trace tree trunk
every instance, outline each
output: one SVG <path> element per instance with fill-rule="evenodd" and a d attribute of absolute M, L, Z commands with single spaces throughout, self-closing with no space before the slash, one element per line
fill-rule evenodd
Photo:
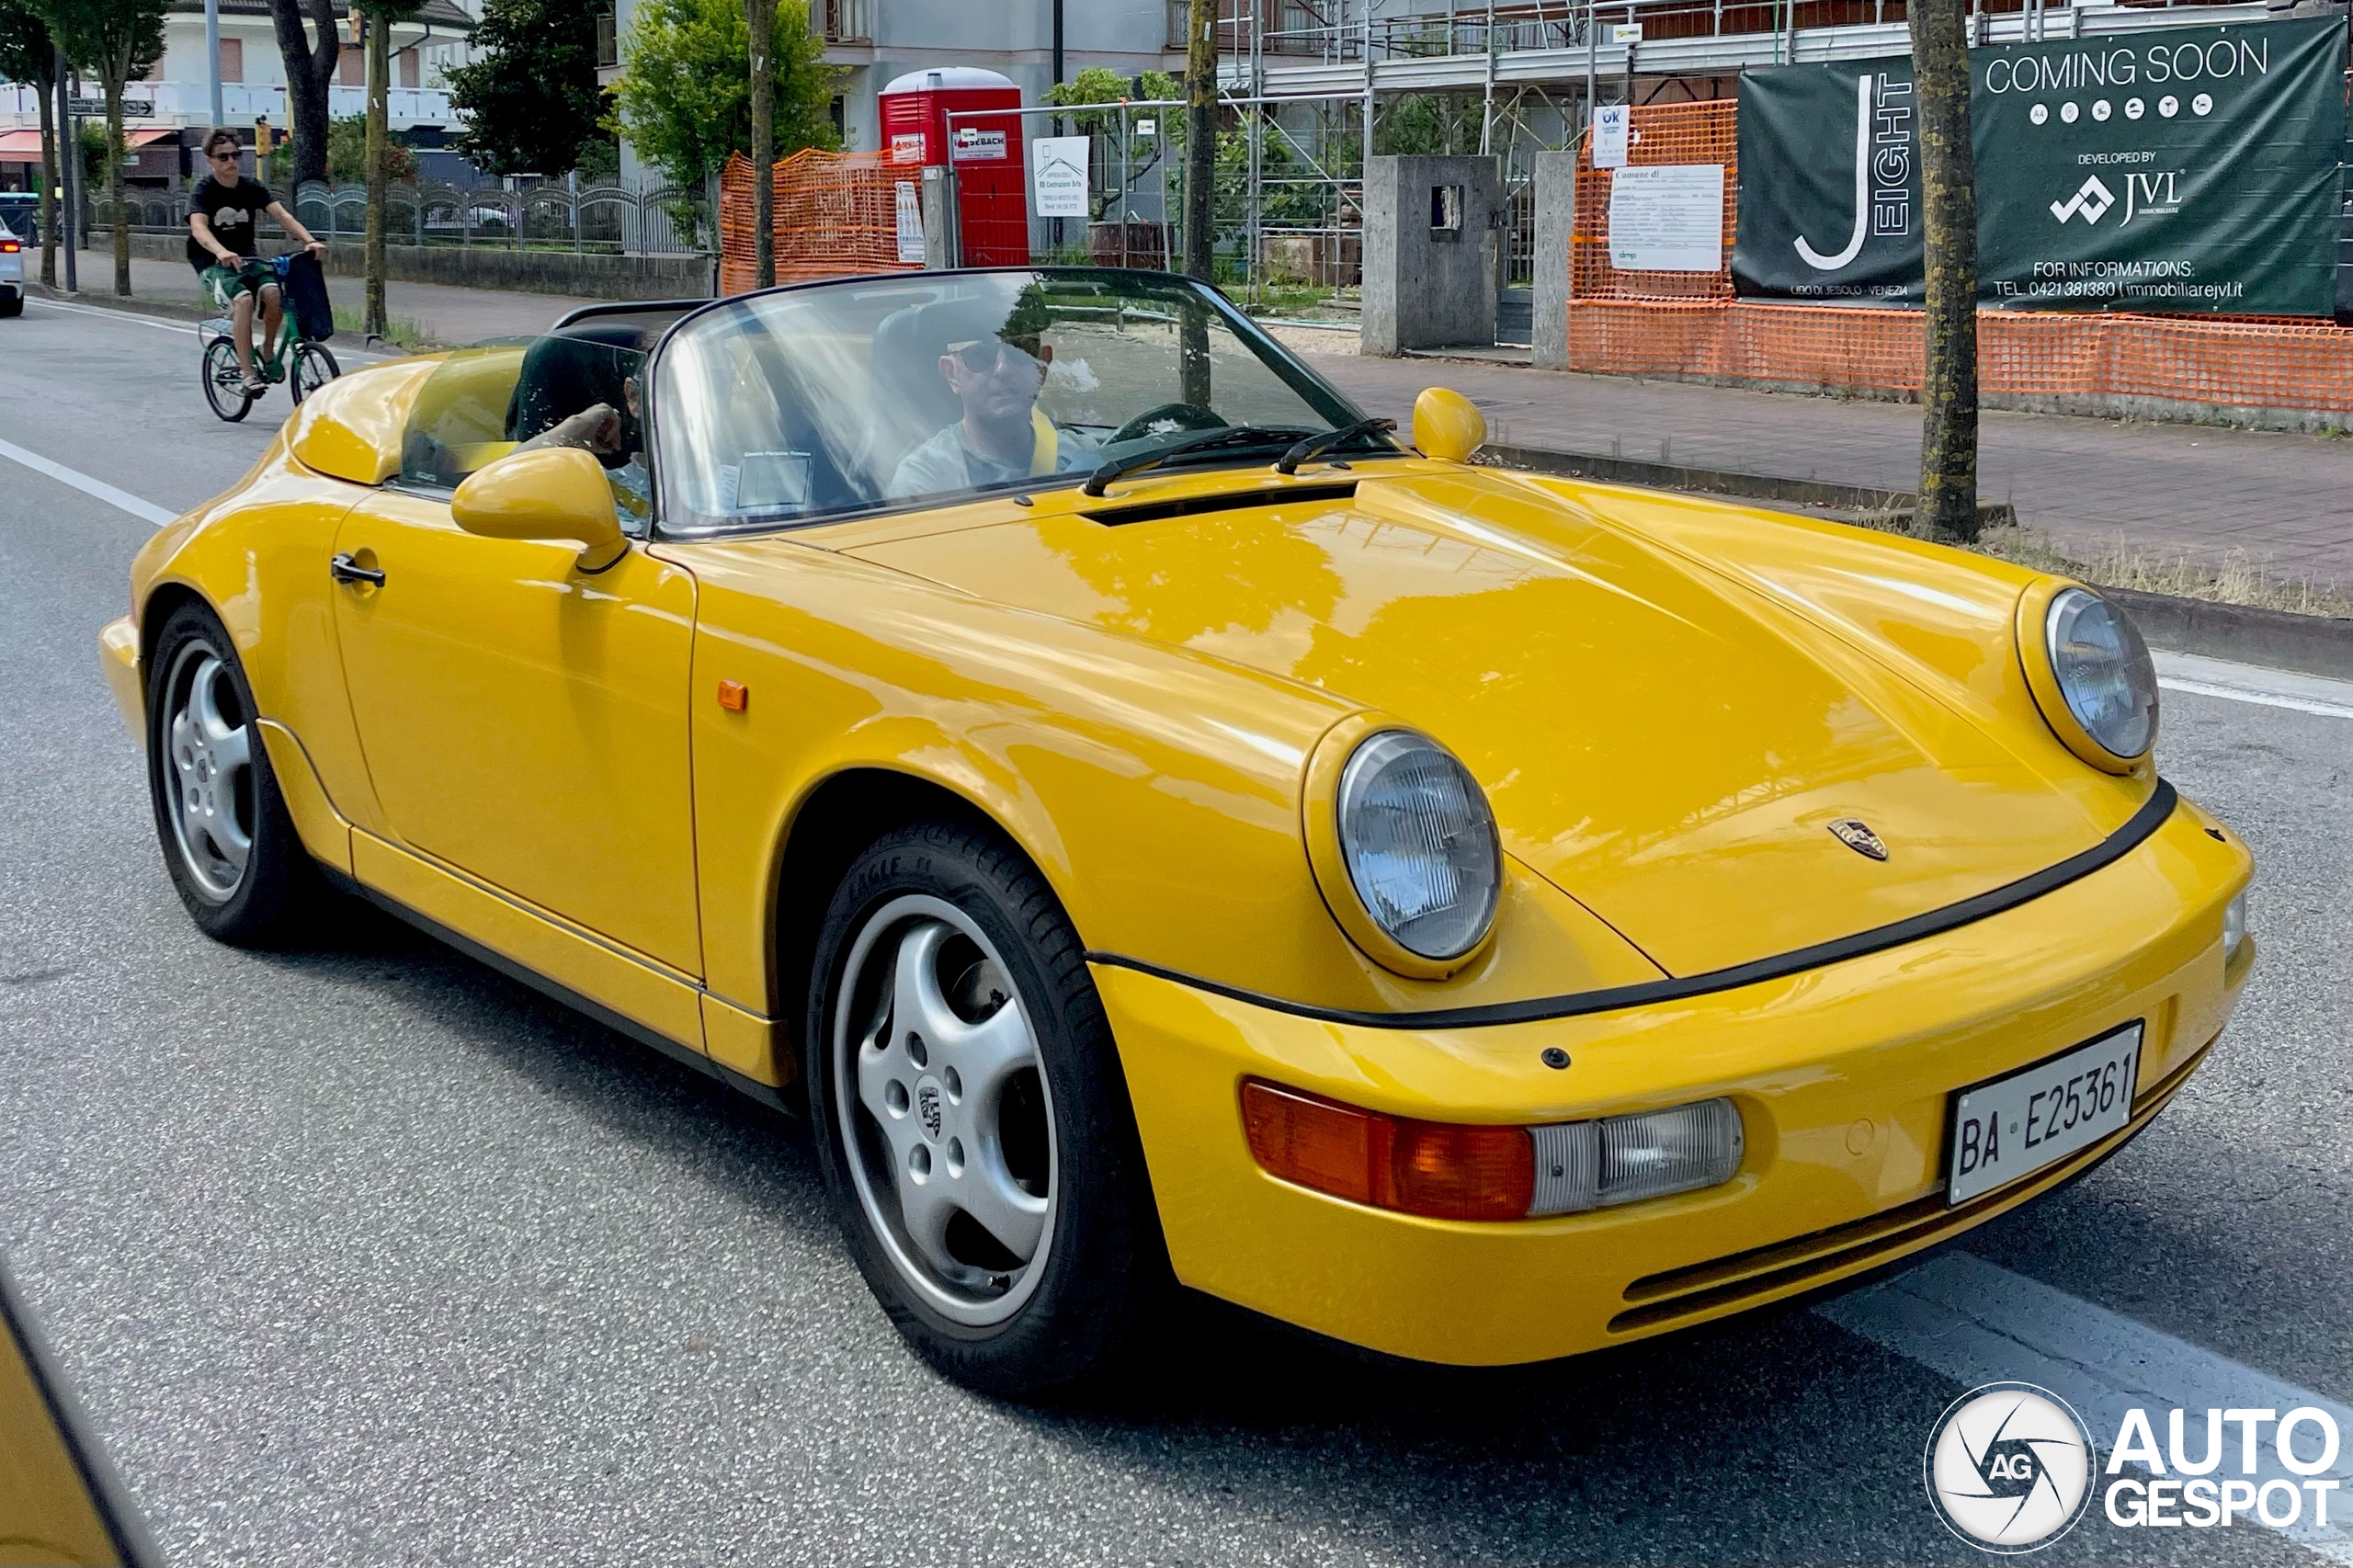
<path fill-rule="evenodd" d="M 385 298 L 389 83 L 388 25 L 380 16 L 367 17 L 365 57 L 367 86 L 367 178 L 365 221 L 365 297 L 363 335 L 385 335 L 388 325 Z"/>
<path fill-rule="evenodd" d="M 105 83 L 106 121 L 106 160 L 108 193 L 113 211 L 114 291 L 120 297 L 131 295 L 130 233 L 122 186 L 123 140 L 123 103 L 127 61 L 109 62 Z"/>
<path fill-rule="evenodd" d="M 1925 277 L 1925 360 L 1921 399 L 1924 409 L 1920 523 L 1932 536 L 1972 541 L 1978 535 L 1977 483 L 1977 227 L 1965 0 L 1911 0 L 1909 20 L 1919 113 Z"/>
<path fill-rule="evenodd" d="M 1204 282 L 1212 280 L 1214 173 L 1216 146 L 1217 0 L 1189 0 L 1186 77 L 1186 166 L 1183 191 L 1183 272 Z"/>
<path fill-rule="evenodd" d="M 774 41 L 776 0 L 745 0 L 749 49 L 751 133 L 750 154 L 754 178 L 754 286 L 760 289 L 773 288 L 776 280 L 774 253 Z"/>
<path fill-rule="evenodd" d="M 302 0 L 272 0 L 272 18 L 288 83 L 289 131 L 293 142 L 291 186 L 327 178 L 327 145 L 330 118 L 330 91 L 340 52 L 332 0 L 309 0 L 314 41 L 305 36 Z M 292 190 L 279 194 L 290 210 L 294 204 Z"/>
<path fill-rule="evenodd" d="M 58 192 L 62 163 L 54 102 L 54 83 L 42 85 L 40 97 L 40 126 L 42 153 L 42 168 L 39 222 L 41 238 L 40 282 L 46 287 L 57 286 L 57 223 L 59 213 Z"/>

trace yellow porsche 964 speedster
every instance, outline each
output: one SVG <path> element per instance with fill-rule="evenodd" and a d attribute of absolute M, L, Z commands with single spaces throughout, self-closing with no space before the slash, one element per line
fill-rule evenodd
<path fill-rule="evenodd" d="M 190 915 L 224 942 L 279 941 L 319 896 L 359 893 L 755 1096 L 806 1113 L 849 1245 L 881 1305 L 924 1356 L 978 1388 L 1030 1393 L 1101 1369 L 1177 1283 L 1382 1353 L 1470 1365 L 1551 1358 L 1724 1315 L 1878 1267 L 2029 1201 L 2111 1154 L 2159 1114 L 2214 1043 L 2251 967 L 2245 845 L 2157 777 L 2152 661 L 2122 611 L 2082 585 L 1902 538 L 1733 506 L 1473 465 L 1484 425 L 1461 397 L 1426 392 L 1408 434 L 1362 413 L 1211 290 L 1164 275 L 1042 268 L 835 280 L 697 305 L 597 307 L 534 340 L 385 364 L 318 392 L 237 488 L 160 531 L 135 563 L 131 615 L 103 631 L 101 662 L 146 756 L 163 858 Z"/>

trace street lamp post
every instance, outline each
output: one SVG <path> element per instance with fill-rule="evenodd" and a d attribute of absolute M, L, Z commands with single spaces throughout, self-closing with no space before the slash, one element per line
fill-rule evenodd
<path fill-rule="evenodd" d="M 220 60 L 221 45 L 219 9 L 218 0 L 204 0 L 204 8 L 210 116 L 207 133 L 225 127 Z"/>

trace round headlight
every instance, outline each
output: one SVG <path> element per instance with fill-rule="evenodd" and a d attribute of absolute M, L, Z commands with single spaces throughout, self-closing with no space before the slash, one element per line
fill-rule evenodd
<path fill-rule="evenodd" d="M 2152 660 L 2143 639 L 2121 609 L 2084 588 L 2069 587 L 2053 596 L 2046 614 L 2046 633 L 2052 673 L 2072 715 L 2095 743 L 2120 759 L 2136 758 L 2148 751 L 2155 739 L 2158 718 L 2157 687 Z"/>
<path fill-rule="evenodd" d="M 1385 731 L 1363 741 L 1343 770 L 1336 800 L 1337 835 L 1351 884 L 1364 909 L 1380 929 L 1410 953 L 1433 960 L 1451 960 L 1469 952 L 1483 940 L 1495 916 L 1501 883 L 1500 850 L 1495 822 L 1483 791 L 1460 762 L 1430 739 L 1409 732 Z"/>

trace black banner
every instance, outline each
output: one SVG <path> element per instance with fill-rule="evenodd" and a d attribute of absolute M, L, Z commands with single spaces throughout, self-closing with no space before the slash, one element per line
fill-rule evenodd
<path fill-rule="evenodd" d="M 1971 51 L 1982 301 L 1989 305 L 2327 316 L 2334 312 L 2344 122 L 2345 23 L 2336 17 L 2231 27 L 2172 28 Z M 1917 111 L 1908 55 L 1754 71 L 1740 79 L 1738 123 L 1738 223 L 1732 270 L 1740 295 L 1830 302 L 1916 302 L 1922 296 Z"/>

